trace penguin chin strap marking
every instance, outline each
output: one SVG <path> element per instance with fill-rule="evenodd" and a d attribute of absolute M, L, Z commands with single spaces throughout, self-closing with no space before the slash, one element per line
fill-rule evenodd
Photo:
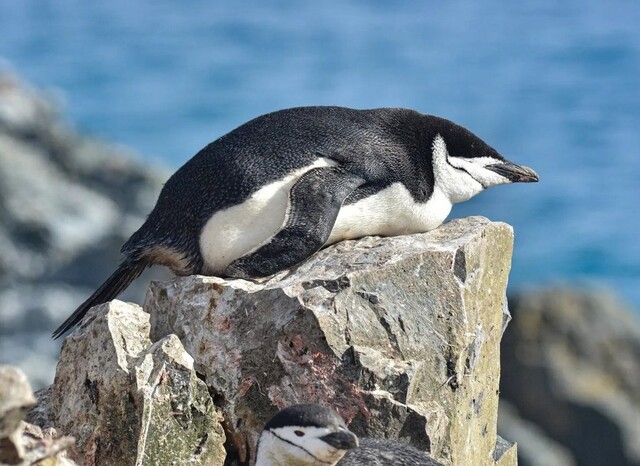
<path fill-rule="evenodd" d="M 486 185 L 481 181 L 476 179 L 469 171 L 462 167 L 458 167 L 450 163 L 449 157 L 447 157 L 446 160 L 449 165 L 456 170 L 461 171 L 467 174 L 469 177 L 482 186 L 483 190 L 485 190 L 489 187 Z"/>
<path fill-rule="evenodd" d="M 303 451 L 310 456 L 315 460 L 323 464 L 331 465 L 333 463 L 324 461 L 318 458 L 306 449 L 305 448 L 290 441 L 282 437 L 281 437 L 274 432 L 273 431 L 269 431 L 270 433 L 282 441 L 291 445 Z"/>
<path fill-rule="evenodd" d="M 489 187 L 477 179 L 465 168 L 455 165 L 451 162 L 447 147 L 443 137 L 438 133 L 434 138 L 431 145 L 433 157 L 434 170 L 434 174 L 436 178 L 434 184 L 437 183 L 437 172 L 439 167 L 441 172 L 445 171 L 445 166 L 452 168 L 456 171 L 465 173 L 484 190 Z M 473 197 L 474 194 L 467 198 Z"/>

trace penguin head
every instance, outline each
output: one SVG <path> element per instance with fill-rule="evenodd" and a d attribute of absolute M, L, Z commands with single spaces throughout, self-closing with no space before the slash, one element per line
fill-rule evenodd
<path fill-rule="evenodd" d="M 516 164 L 506 159 L 481 139 L 466 129 L 448 120 L 429 115 L 431 131 L 431 152 L 434 169 L 435 186 L 443 191 L 453 203 L 465 201 L 487 188 L 498 185 L 519 182 L 537 182 L 539 178 L 536 172 L 530 168 Z"/>
<path fill-rule="evenodd" d="M 358 438 L 348 430 L 342 418 L 334 410 L 313 404 L 303 404 L 289 407 L 279 412 L 266 424 L 258 441 L 257 457 L 256 466 L 263 466 L 287 464 L 296 465 L 335 465 L 343 456 L 347 450 L 358 446 Z"/>

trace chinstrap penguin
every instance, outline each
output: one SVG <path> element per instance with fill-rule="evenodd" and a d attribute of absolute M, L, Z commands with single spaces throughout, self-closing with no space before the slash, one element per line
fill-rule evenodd
<path fill-rule="evenodd" d="M 346 426 L 343 419 L 332 409 L 313 404 L 301 404 L 283 409 L 267 422 L 259 438 L 256 459 L 256 466 L 334 466 L 442 466 L 426 453 L 407 445 L 389 440 L 364 438 L 360 440 Z"/>
<path fill-rule="evenodd" d="M 156 205 L 144 223 L 121 248 L 124 258 L 117 269 L 54 333 L 55 339 L 77 324 L 91 307 L 115 298 L 148 267 L 155 264 L 167 266 L 177 275 L 199 274 L 243 278 L 263 277 L 291 267 L 306 259 L 323 247 L 341 240 L 371 235 L 390 236 L 423 232 L 436 228 L 447 218 L 453 204 L 467 200 L 488 187 L 509 183 L 539 181 L 534 170 L 510 162 L 474 134 L 449 120 L 400 108 L 361 110 L 338 107 L 302 107 L 283 110 L 257 117 L 206 146 L 172 175 L 162 189 Z"/>

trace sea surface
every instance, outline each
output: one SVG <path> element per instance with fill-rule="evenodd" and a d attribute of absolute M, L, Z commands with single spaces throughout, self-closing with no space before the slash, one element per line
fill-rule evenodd
<path fill-rule="evenodd" d="M 389 106 L 408 107 L 452 119 L 475 132 L 510 159 L 537 169 L 541 183 L 497 187 L 454 209 L 452 217 L 479 214 L 514 225 L 516 238 L 511 284 L 513 290 L 557 283 L 612 287 L 640 309 L 640 5 L 637 0 L 497 1 L 454 0 L 423 2 L 393 1 L 227 1 L 111 0 L 107 2 L 19 0 L 0 0 L 0 66 L 47 90 L 61 102 L 71 124 L 92 135 L 130 147 L 152 163 L 177 168 L 203 146 L 252 117 L 290 106 L 331 104 L 362 108 Z"/>

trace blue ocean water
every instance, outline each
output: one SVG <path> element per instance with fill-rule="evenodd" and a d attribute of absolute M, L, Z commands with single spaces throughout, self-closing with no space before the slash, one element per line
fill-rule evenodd
<path fill-rule="evenodd" d="M 511 284 L 513 288 L 553 283 L 607 284 L 640 308 L 640 214 L 640 8 L 636 0 L 498 1 L 451 0 L 446 2 L 350 1 L 299 2 L 291 0 L 230 2 L 151 0 L 95 2 L 60 0 L 55 2 L 0 0 L 0 64 L 56 95 L 64 103 L 71 122 L 80 129 L 104 139 L 127 145 L 155 162 L 178 167 L 204 145 L 247 120 L 265 112 L 298 105 L 334 104 L 362 108 L 401 106 L 450 118 L 474 131 L 510 159 L 535 168 L 541 176 L 540 184 L 497 187 L 454 209 L 453 216 L 480 214 L 512 224 L 517 232 Z"/>

